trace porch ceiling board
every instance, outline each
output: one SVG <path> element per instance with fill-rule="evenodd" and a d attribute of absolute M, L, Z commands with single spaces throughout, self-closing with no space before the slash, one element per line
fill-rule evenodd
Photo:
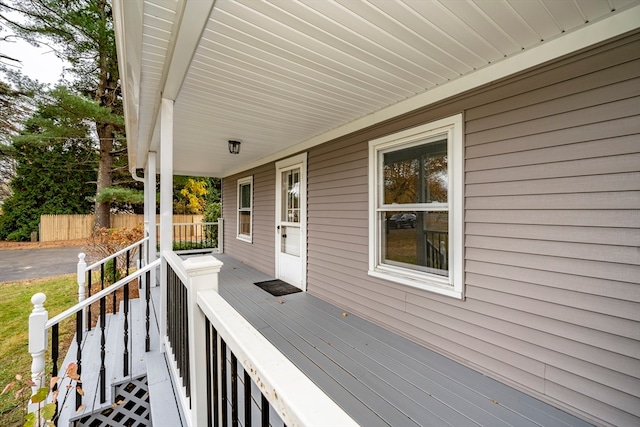
<path fill-rule="evenodd" d="M 407 107 L 429 99 L 423 95 L 433 92 L 453 94 L 464 78 L 485 85 L 494 66 L 518 58 L 520 53 L 536 49 L 573 32 L 590 26 L 633 8 L 637 16 L 640 0 L 593 0 L 559 1 L 549 0 L 461 1 L 439 0 L 300 1 L 216 0 L 208 17 L 193 17 L 194 10 L 186 0 L 114 0 L 120 4 L 137 1 L 142 5 L 142 26 L 140 38 L 141 58 L 133 71 L 122 65 L 124 80 L 141 75 L 137 93 L 126 92 L 124 97 L 139 96 L 127 111 L 128 133 L 135 136 L 128 144 L 137 152 L 137 167 L 144 167 L 146 149 L 158 150 L 157 113 L 161 94 L 175 100 L 174 135 L 175 145 L 174 170 L 194 175 L 225 176 L 252 164 L 295 152 L 294 147 L 314 141 L 325 141 L 388 117 L 388 110 L 403 105 L 396 113 L 408 112 Z M 126 14 L 115 17 L 125 22 L 115 30 L 131 34 L 140 23 Z M 240 156 L 232 156 L 227 151 L 227 139 L 243 140 Z"/>

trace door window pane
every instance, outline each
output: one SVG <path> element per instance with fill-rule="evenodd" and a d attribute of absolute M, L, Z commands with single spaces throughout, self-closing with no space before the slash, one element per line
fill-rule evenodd
<path fill-rule="evenodd" d="M 300 228 L 296 226 L 282 226 L 281 231 L 281 252 L 286 253 L 290 255 L 296 256 L 300 256 Z"/>
<path fill-rule="evenodd" d="M 300 223 L 300 203 L 299 199 L 300 195 L 300 168 L 282 172 L 282 217 L 281 219 L 283 222 Z"/>

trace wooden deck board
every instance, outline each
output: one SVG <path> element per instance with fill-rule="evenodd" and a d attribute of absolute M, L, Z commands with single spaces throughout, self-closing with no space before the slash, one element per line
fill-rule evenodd
<path fill-rule="evenodd" d="M 455 420 L 455 414 L 450 412 L 451 407 L 476 421 L 498 425 L 500 421 L 492 417 L 498 414 L 500 419 L 510 423 L 516 422 L 520 425 L 531 425 L 527 418 L 540 418 L 541 413 L 532 408 L 522 407 L 524 419 L 519 415 L 513 414 L 509 406 L 517 406 L 519 402 L 513 396 L 513 390 L 453 361 L 430 351 L 425 355 L 425 349 L 414 344 L 411 351 L 401 351 L 396 347 L 403 347 L 405 339 L 392 334 L 388 339 L 393 341 L 386 344 L 367 334 L 367 328 L 378 327 L 365 321 L 360 328 L 352 328 L 351 321 L 359 323 L 361 319 L 349 315 L 347 319 L 321 309 L 328 304 L 313 298 L 306 298 L 298 304 L 290 305 L 302 318 L 307 317 L 313 328 L 326 330 L 328 334 L 316 333 L 324 341 L 348 339 L 348 344 L 352 351 L 351 356 L 363 360 L 371 359 L 373 363 L 371 370 L 378 377 L 402 393 L 412 387 L 417 388 L 409 396 L 423 405 L 425 394 L 427 402 L 437 396 L 447 403 L 449 413 L 435 412 L 453 424 L 470 423 L 469 419 Z M 547 424 L 559 425 L 558 420 L 549 417 Z M 473 388 L 463 384 L 463 381 L 472 384 L 481 384 L 481 387 Z M 422 360 L 413 359 L 409 354 L 420 354 Z M 431 411 L 436 409 L 433 402 L 427 405 Z"/>
<path fill-rule="evenodd" d="M 356 316 L 350 316 L 345 320 L 357 327 L 363 333 L 353 335 L 352 340 L 362 339 L 363 335 L 375 338 L 374 342 L 362 341 L 356 344 L 361 349 L 363 345 L 387 355 L 390 359 L 419 373 L 427 376 L 430 371 L 436 372 L 457 382 L 471 388 L 489 401 L 493 400 L 528 419 L 534 420 L 544 425 L 579 425 L 588 426 L 589 424 L 561 410 L 544 403 L 537 399 L 499 382 L 443 356 L 395 334 L 391 333 Z M 333 313 L 340 309 L 315 298 L 307 298 L 304 303 L 317 307 L 324 312 Z M 306 311 L 311 309 L 305 306 Z M 340 329 L 345 327 L 340 325 Z"/>
<path fill-rule="evenodd" d="M 266 325 L 262 317 L 266 316 L 271 311 L 262 306 L 270 306 L 270 298 L 274 298 L 260 289 L 260 293 L 254 293 L 252 287 L 259 289 L 248 282 L 241 283 L 231 280 L 224 283 L 231 286 L 220 289 L 221 295 L 226 299 L 252 324 L 251 318 L 257 318 L 260 323 L 267 326 L 259 327 L 260 332 L 323 390 L 332 390 L 331 397 L 337 402 L 350 408 L 351 414 L 355 414 L 362 425 L 394 425 L 381 419 L 369 406 L 372 402 L 363 402 L 363 397 L 357 398 L 349 387 L 355 388 L 359 385 L 351 379 L 354 378 L 339 367 L 328 372 L 325 365 L 319 367 L 319 361 L 309 357 L 307 354 L 314 353 L 309 345 L 303 345 L 299 342 L 291 343 L 292 333 L 287 333 L 283 323 L 277 325 L 278 321 L 275 316 L 270 316 L 271 324 Z M 412 425 L 406 417 L 401 417 L 402 424 L 395 425 Z M 347 385 L 343 385 L 335 379 L 336 376 L 342 378 Z M 253 281 L 259 281 L 265 278 L 257 276 Z M 266 298 L 262 293 L 267 294 Z M 221 284 L 223 279 L 221 275 Z"/>
<path fill-rule="evenodd" d="M 382 420 L 391 425 L 549 425 L 589 425 L 588 423 L 391 332 L 353 314 L 342 315 L 341 309 L 306 293 L 274 297 L 257 287 L 252 283 L 273 278 L 222 254 L 216 254 L 217 258 L 224 262 L 219 281 L 221 295 L 296 365 L 358 422 L 363 425 L 379 425 Z"/>
<path fill-rule="evenodd" d="M 351 393 L 379 416 L 391 425 L 415 425 L 411 420 L 419 419 L 426 425 L 468 425 L 474 422 L 441 402 L 436 401 L 426 392 L 403 381 L 397 385 L 397 377 L 383 366 L 364 357 L 354 357 L 355 349 L 346 344 L 349 334 L 342 333 L 342 338 L 322 336 L 321 328 L 317 325 L 327 320 L 323 318 L 311 319 L 292 311 L 292 307 L 298 307 L 294 302 L 299 298 L 305 298 L 304 294 L 291 295 L 286 301 L 284 297 L 274 298 L 269 295 L 265 301 L 259 293 L 258 299 L 265 310 L 263 318 L 275 317 L 280 324 L 272 328 L 298 350 L 302 352 L 304 357 L 320 365 L 333 380 Z M 238 297 L 249 301 L 254 293 L 251 289 L 235 288 Z M 262 329 L 263 334 L 273 341 L 281 338 Z M 297 366 L 301 368 L 299 359 L 285 352 Z M 380 373 L 387 370 L 386 381 L 380 378 Z M 423 399 L 432 401 L 429 406 L 419 403 Z M 499 425 L 501 421 L 494 419 L 490 420 L 492 425 Z M 482 414 L 477 414 L 476 418 L 480 419 Z M 258 304 L 250 304 L 255 309 Z M 331 396 L 337 401 L 343 401 Z"/>
<path fill-rule="evenodd" d="M 320 339 L 300 324 L 311 324 L 308 320 L 302 319 L 295 313 L 288 313 L 291 300 L 286 297 L 274 297 L 262 291 L 256 293 L 252 284 L 236 283 L 228 289 L 220 290 L 224 297 L 227 290 L 234 295 L 236 307 L 246 317 L 246 310 L 258 313 L 262 320 L 269 320 L 271 328 L 264 328 L 260 331 L 302 370 L 308 373 L 304 366 L 321 366 L 314 376 L 309 375 L 314 382 L 325 384 L 324 390 L 331 390 L 330 396 L 345 409 L 354 410 L 354 405 L 359 407 L 360 418 L 357 420 L 363 425 L 379 424 L 381 420 L 390 425 L 418 425 L 411 420 L 418 417 L 430 425 L 449 425 L 444 420 L 430 414 L 428 410 L 401 397 L 387 385 L 379 381 L 374 381 L 379 387 L 368 386 L 361 378 L 365 377 L 372 378 L 372 369 L 368 369 L 350 354 L 343 354 L 331 344 Z M 344 394 L 339 397 L 332 394 L 336 390 L 345 389 L 351 396 L 351 403 L 346 402 Z M 469 425 L 470 420 L 453 413 L 449 409 L 450 421 L 463 421 Z M 390 389 L 382 393 L 379 392 L 382 387 Z M 375 414 L 372 418 L 368 411 Z M 296 294 L 294 298 L 303 294 Z"/>
<path fill-rule="evenodd" d="M 325 342 L 331 347 L 339 349 L 345 357 L 357 361 L 365 370 L 365 374 L 357 378 L 375 390 L 390 388 L 384 393 L 391 403 L 399 407 L 413 419 L 419 419 L 431 425 L 438 423 L 457 425 L 468 424 L 479 421 L 499 426 L 500 421 L 482 412 L 482 409 L 475 406 L 471 399 L 464 399 L 463 393 L 450 394 L 447 403 L 437 399 L 449 391 L 441 385 L 445 381 L 441 378 L 429 378 L 419 372 L 399 363 L 393 356 L 387 356 L 374 350 L 375 343 L 372 339 L 362 340 L 363 332 L 345 326 L 345 322 L 340 319 L 329 318 L 321 313 L 317 313 L 306 304 L 289 304 L 290 310 L 296 311 L 295 316 L 291 316 L 292 320 L 307 326 L 314 336 Z M 455 407 L 473 405 L 462 411 Z M 433 420 L 428 419 L 432 416 Z"/>

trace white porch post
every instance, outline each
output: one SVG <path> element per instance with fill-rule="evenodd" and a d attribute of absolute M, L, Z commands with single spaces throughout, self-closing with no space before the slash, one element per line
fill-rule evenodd
<path fill-rule="evenodd" d="M 160 252 L 168 251 L 172 251 L 172 212 L 173 208 L 172 203 L 173 179 L 173 108 L 174 104 L 172 100 L 163 98 L 161 106 L 160 143 Z M 167 287 L 167 261 L 163 259 L 161 266 L 161 276 L 160 280 L 161 292 L 161 300 L 159 313 L 160 323 L 160 337 L 166 337 Z M 164 351 L 163 339 L 161 339 L 160 351 Z"/>
<path fill-rule="evenodd" d="M 148 228 L 147 259 L 148 263 L 155 261 L 157 256 L 157 229 L 156 206 L 156 152 L 149 152 L 147 159 L 147 167 L 145 173 L 145 212 Z M 156 269 L 152 269 L 150 273 L 151 286 L 156 286 Z"/>
<path fill-rule="evenodd" d="M 191 384 L 192 426 L 202 426 L 207 424 L 207 377 L 203 374 L 206 370 L 206 357 L 207 351 L 205 343 L 206 323 L 206 317 L 197 304 L 197 296 L 199 291 L 210 290 L 218 292 L 218 275 L 224 263 L 207 254 L 207 256 L 189 258 L 183 263 L 189 279 L 188 294 L 188 307 L 187 311 L 189 315 L 188 321 L 189 341 L 189 360 Z"/>

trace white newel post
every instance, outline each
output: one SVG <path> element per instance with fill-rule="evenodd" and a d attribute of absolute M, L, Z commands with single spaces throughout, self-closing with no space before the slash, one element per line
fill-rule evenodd
<path fill-rule="evenodd" d="M 218 275 L 223 263 L 212 256 L 208 255 L 198 257 L 188 258 L 183 264 L 189 278 L 188 297 L 189 328 L 190 362 L 192 421 L 191 425 L 196 426 L 207 425 L 206 375 L 202 375 L 206 370 L 206 348 L 205 344 L 206 320 L 204 313 L 200 310 L 197 304 L 197 295 L 199 291 L 210 290 L 218 291 Z"/>
<path fill-rule="evenodd" d="M 78 302 L 83 302 L 86 296 L 85 291 L 86 276 L 85 271 L 87 266 L 85 260 L 86 255 L 83 253 L 79 253 L 78 256 L 77 272 L 78 294 Z"/>
<path fill-rule="evenodd" d="M 44 303 L 47 297 L 42 293 L 37 293 L 30 298 L 33 305 L 33 310 L 29 317 L 29 339 L 28 350 L 32 357 L 31 373 L 31 377 L 34 384 L 32 387 L 32 394 L 36 393 L 38 389 L 44 387 L 44 379 L 45 361 L 44 356 L 47 346 L 47 333 L 45 327 L 48 317 L 48 313 L 44 307 Z M 29 408 L 29 412 L 33 412 L 37 410 L 37 405 L 30 404 Z"/>

